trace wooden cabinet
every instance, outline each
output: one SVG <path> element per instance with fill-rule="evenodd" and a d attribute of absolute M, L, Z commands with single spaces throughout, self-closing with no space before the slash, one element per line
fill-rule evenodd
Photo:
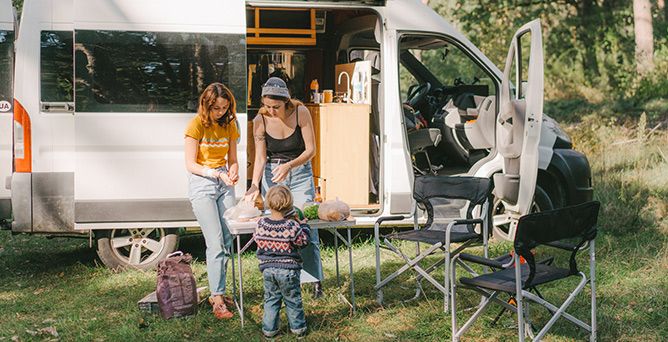
<path fill-rule="evenodd" d="M 313 117 L 316 145 L 316 155 L 312 161 L 316 183 L 320 186 L 323 199 L 334 199 L 338 198 L 351 206 L 351 208 L 367 207 L 369 203 L 369 185 L 370 159 L 369 155 L 370 115 L 370 105 L 360 104 L 326 103 L 328 104 L 306 104 Z"/>

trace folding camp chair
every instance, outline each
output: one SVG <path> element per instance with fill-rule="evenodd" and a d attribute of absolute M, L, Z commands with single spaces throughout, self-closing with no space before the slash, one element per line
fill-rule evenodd
<path fill-rule="evenodd" d="M 406 264 L 385 278 L 381 280 L 380 263 L 380 238 L 379 229 L 382 222 L 403 220 L 403 216 L 382 217 L 377 220 L 374 229 L 376 256 L 376 282 L 377 302 L 382 305 L 383 301 L 382 288 L 405 271 L 412 269 L 417 272 L 415 299 L 420 295 L 422 280 L 427 280 L 444 294 L 444 311 L 447 311 L 449 300 L 449 277 L 450 257 L 475 244 L 482 244 L 487 257 L 487 245 L 491 220 L 490 209 L 492 185 L 490 179 L 473 177 L 456 177 L 421 176 L 415 178 L 413 196 L 415 200 L 414 213 L 414 229 L 390 234 L 383 237 L 384 247 L 395 253 L 404 260 Z M 455 219 L 437 216 L 447 205 L 448 200 L 457 200 L 468 201 L 465 219 Z M 407 241 L 416 242 L 417 250 L 414 257 L 410 257 L 391 242 L 394 241 Z M 424 269 L 420 264 L 425 258 L 440 251 L 444 252 L 444 258 Z M 437 281 L 430 273 L 443 264 L 445 270 L 443 282 Z M 421 228 L 418 224 L 418 206 L 423 206 L 427 214 L 427 221 Z M 420 253 L 420 243 L 432 245 Z M 461 244 L 451 252 L 451 242 Z M 478 233 L 474 228 L 478 225 L 483 226 Z M 459 209 L 455 210 L 459 218 Z"/>
<path fill-rule="evenodd" d="M 454 266 L 460 256 L 453 257 L 451 265 L 451 276 L 453 280 L 451 284 L 452 340 L 457 342 L 466 330 L 473 324 L 493 301 L 518 314 L 519 341 L 525 341 L 525 324 L 528 320 L 528 303 L 527 299 L 539 304 L 546 308 L 553 315 L 539 332 L 534 336 L 533 341 L 540 341 L 559 317 L 563 317 L 590 333 L 590 340 L 594 341 L 596 337 L 595 257 L 596 222 L 600 205 L 597 201 L 578 205 L 521 216 L 519 220 L 514 241 L 514 266 L 504 269 L 470 278 L 461 278 L 459 286 L 472 289 L 485 297 L 476 311 L 460 329 L 457 328 L 456 303 L 456 271 Z M 559 308 L 539 296 L 529 291 L 530 288 L 567 278 L 578 274 L 582 279 Z M 569 268 L 561 268 L 545 263 L 536 263 L 532 250 L 539 245 L 545 245 L 565 250 L 570 252 Z M 566 312 L 567 308 L 588 283 L 591 289 L 591 323 L 587 324 Z M 578 270 L 575 258 L 577 253 L 583 248 L 588 243 L 589 252 L 590 274 L 588 280 L 585 273 Z M 497 298 L 500 293 L 508 293 L 515 297 L 516 307 Z M 568 238 L 579 240 L 575 245 L 565 242 Z M 485 264 L 485 260 L 480 257 L 479 263 Z M 524 259 L 524 263 L 520 262 L 520 256 Z M 530 329 L 529 334 L 533 335 Z"/>

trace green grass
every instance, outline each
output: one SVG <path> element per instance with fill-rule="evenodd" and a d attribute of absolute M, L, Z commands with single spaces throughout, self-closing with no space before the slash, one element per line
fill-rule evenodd
<path fill-rule="evenodd" d="M 0 341 L 21 340 L 107 341 L 128 340 L 216 340 L 232 338 L 245 341 L 260 340 L 262 286 L 254 255 L 243 255 L 246 296 L 246 326 L 242 330 L 238 316 L 229 321 L 217 321 L 206 306 L 194 317 L 165 321 L 157 316 L 144 315 L 137 310 L 136 301 L 155 288 L 155 273 L 135 271 L 116 273 L 101 266 L 86 240 L 17 235 L 2 230 L 0 239 Z M 668 191 L 668 133 L 658 130 L 651 134 L 647 124 L 619 126 L 595 117 L 585 117 L 581 124 L 568 128 L 578 149 L 588 154 L 594 173 L 595 197 L 603 203 L 599 219 L 600 233 L 597 240 L 599 339 L 603 341 L 668 341 Z M 313 300 L 308 290 L 304 295 L 307 320 L 311 331 L 306 340 L 319 341 L 439 341 L 450 339 L 450 316 L 442 312 L 442 295 L 425 283 L 426 296 L 417 301 L 406 303 L 400 301 L 414 294 L 409 275 L 404 276 L 385 291 L 387 306 L 381 307 L 376 304 L 373 288 L 375 274 L 373 245 L 366 239 L 360 239 L 354 247 L 355 277 L 358 311 L 353 315 L 348 305 L 339 299 L 340 294 L 348 296 L 347 253 L 341 249 L 341 287 L 336 286 L 333 249 L 328 245 L 322 250 L 326 276 L 324 299 Z M 498 311 L 492 308 L 464 338 L 470 341 L 503 341 L 517 339 L 514 319 L 507 313 L 496 327 L 490 323 Z M 199 285 L 206 285 L 202 237 L 191 236 L 182 239 L 181 248 L 195 255 L 194 271 Z M 545 339 L 549 341 L 586 340 L 585 333 L 561 319 Z M 542 292 L 549 299 L 560 302 L 578 279 L 573 279 L 556 286 L 545 287 Z M 459 321 L 472 313 L 465 308 L 474 306 L 479 298 L 470 291 L 460 290 Z M 570 308 L 569 312 L 588 321 L 587 289 Z M 383 274 L 387 275 L 402 263 L 384 252 Z M 492 253 L 502 253 L 508 244 L 496 244 Z M 539 321 L 547 316 L 541 309 L 532 311 Z M 48 327 L 56 328 L 57 338 L 41 330 Z M 278 340 L 294 340 L 289 334 L 283 334 Z M 586 260 L 580 259 L 580 267 L 586 270 Z M 283 318 L 283 332 L 288 330 Z"/>

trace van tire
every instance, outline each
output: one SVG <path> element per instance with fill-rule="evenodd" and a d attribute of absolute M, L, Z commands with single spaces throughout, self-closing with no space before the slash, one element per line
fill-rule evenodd
<path fill-rule="evenodd" d="M 531 208 L 531 213 L 554 209 L 553 202 L 549 195 L 540 185 L 536 185 L 534 197 L 534 201 Z M 495 224 L 493 224 L 492 230 L 493 238 L 499 241 L 510 241 L 508 234 L 508 228 L 506 224 L 496 225 L 497 220 L 494 220 Z M 492 210 L 493 219 L 496 216 L 500 216 L 505 212 L 505 208 L 501 200 L 494 195 Z"/>
<path fill-rule="evenodd" d="M 97 252 L 98 256 L 104 265 L 110 269 L 119 270 L 131 268 L 143 270 L 149 270 L 154 269 L 159 262 L 178 249 L 179 236 L 177 229 L 157 228 L 131 228 L 129 229 L 116 229 L 96 231 L 95 235 L 97 246 Z M 122 244 L 118 246 L 111 245 L 113 241 L 121 242 Z M 139 251 L 139 256 L 133 253 Z M 128 241 L 121 241 L 126 238 Z"/>

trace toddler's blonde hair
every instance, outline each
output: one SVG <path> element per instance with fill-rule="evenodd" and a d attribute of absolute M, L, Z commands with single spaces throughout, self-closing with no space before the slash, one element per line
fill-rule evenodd
<path fill-rule="evenodd" d="M 293 199 L 290 190 L 286 186 L 282 185 L 275 185 L 269 189 L 266 195 L 266 201 L 269 208 L 284 214 L 290 211 L 293 207 Z"/>

